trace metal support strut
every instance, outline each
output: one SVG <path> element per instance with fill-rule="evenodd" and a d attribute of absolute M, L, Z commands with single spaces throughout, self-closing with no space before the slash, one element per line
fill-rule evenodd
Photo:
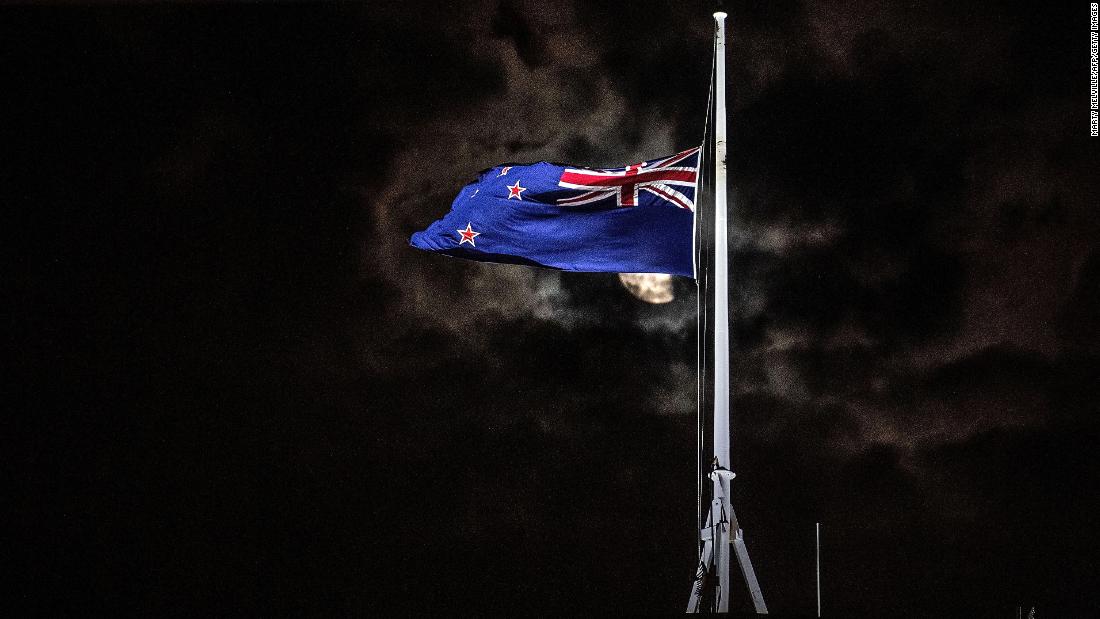
<path fill-rule="evenodd" d="M 712 500 L 706 526 L 699 531 L 703 546 L 686 612 L 697 613 L 706 610 L 701 607 L 708 576 L 713 577 L 716 565 L 729 565 L 729 546 L 732 545 L 743 577 L 752 599 L 755 610 L 758 614 L 768 614 L 767 607 L 745 544 L 743 534 L 730 501 L 730 482 L 737 475 L 718 465 L 708 476 L 723 492 Z M 724 584 L 720 582 L 716 584 L 714 609 L 718 612 L 729 612 L 729 583 Z"/>

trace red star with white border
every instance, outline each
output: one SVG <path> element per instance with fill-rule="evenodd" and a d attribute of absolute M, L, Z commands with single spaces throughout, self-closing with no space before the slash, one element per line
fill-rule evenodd
<path fill-rule="evenodd" d="M 527 189 L 520 186 L 520 182 L 518 179 L 514 186 L 507 186 L 510 192 L 507 198 L 508 199 L 516 198 L 522 201 L 521 193 Z"/>
<path fill-rule="evenodd" d="M 467 228 L 465 230 L 461 229 L 455 231 L 459 233 L 461 238 L 459 244 L 460 245 L 468 242 L 471 246 L 476 247 L 474 240 L 475 237 L 481 234 L 472 230 L 472 225 L 468 222 Z"/>

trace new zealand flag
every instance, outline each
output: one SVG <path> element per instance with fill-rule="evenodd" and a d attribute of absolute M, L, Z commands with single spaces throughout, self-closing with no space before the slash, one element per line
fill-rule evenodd
<path fill-rule="evenodd" d="M 482 172 L 478 180 L 462 189 L 448 214 L 411 238 L 412 247 L 479 261 L 525 264 L 572 271 L 664 273 L 694 277 L 693 258 L 694 217 L 699 147 L 675 155 L 620 168 L 594 169 L 541 162 L 529 165 L 498 166 Z"/>

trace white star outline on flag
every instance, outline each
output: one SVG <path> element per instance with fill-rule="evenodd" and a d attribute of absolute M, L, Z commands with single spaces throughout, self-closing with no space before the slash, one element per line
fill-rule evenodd
<path fill-rule="evenodd" d="M 528 189 L 520 186 L 520 182 L 521 181 L 517 180 L 514 186 L 506 186 L 509 190 L 509 194 L 507 197 L 510 201 L 513 197 L 522 201 L 521 193 Z"/>
<path fill-rule="evenodd" d="M 475 237 L 480 235 L 481 233 L 472 230 L 472 223 L 468 222 L 466 229 L 456 229 L 460 236 L 459 246 L 468 242 L 472 247 L 476 247 L 474 240 Z"/>

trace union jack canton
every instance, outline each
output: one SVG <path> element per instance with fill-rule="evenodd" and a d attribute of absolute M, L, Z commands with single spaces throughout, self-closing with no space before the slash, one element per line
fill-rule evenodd
<path fill-rule="evenodd" d="M 658 199 L 667 201 L 677 207 L 694 211 L 694 196 L 697 179 L 699 146 L 666 158 L 611 169 L 565 168 L 558 186 L 586 191 L 577 195 L 556 200 L 559 205 L 570 206 L 594 203 L 614 197 L 616 206 L 629 207 L 639 205 L 639 192 L 644 191 Z"/>

